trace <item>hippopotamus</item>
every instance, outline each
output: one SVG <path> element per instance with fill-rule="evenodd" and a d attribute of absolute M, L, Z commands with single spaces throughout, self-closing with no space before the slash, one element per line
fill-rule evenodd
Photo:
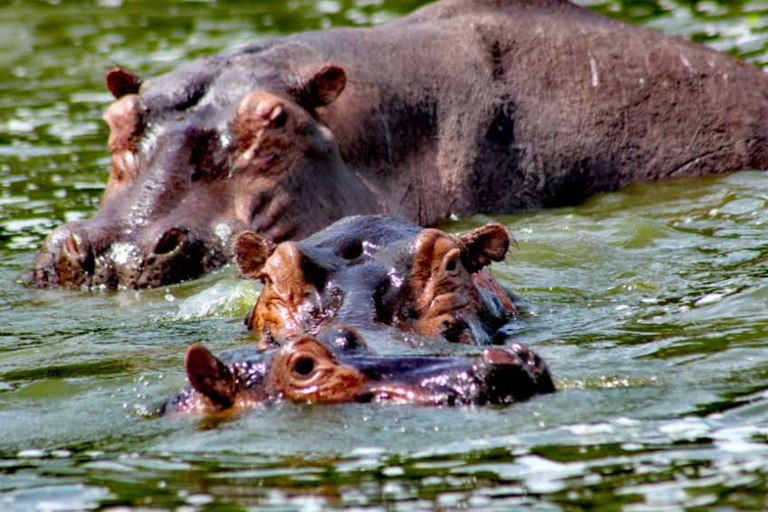
<path fill-rule="evenodd" d="M 262 41 L 183 65 L 171 73 L 146 81 L 124 69 L 108 71 L 105 82 L 116 100 L 106 111 L 112 167 L 99 210 L 92 219 L 67 224 L 50 234 L 35 262 L 31 282 L 42 287 L 151 287 L 192 279 L 231 260 L 230 237 L 249 228 L 274 242 L 303 238 L 345 215 L 375 213 L 396 215 L 429 227 L 449 217 L 573 204 L 597 192 L 615 190 L 632 182 L 768 167 L 768 76 L 757 68 L 703 46 L 612 20 L 565 0 L 442 0 L 393 22 L 370 28 L 343 28 L 304 33 Z"/>
<path fill-rule="evenodd" d="M 495 281 L 484 269 L 491 263 L 501 261 L 506 257 L 511 241 L 508 231 L 499 223 L 488 223 L 461 235 L 455 235 L 433 228 L 422 228 L 410 222 L 383 215 L 346 217 L 300 242 L 289 241 L 276 245 L 252 231 L 240 232 L 234 243 L 234 257 L 242 276 L 262 281 L 262 291 L 246 323 L 260 337 L 259 347 L 265 348 L 277 340 L 304 333 L 315 334 L 331 325 L 342 325 L 368 332 L 368 343 L 378 351 L 386 350 L 391 334 L 380 344 L 371 340 L 378 338 L 371 333 L 386 325 L 422 339 L 440 339 L 450 342 L 475 345 L 502 344 L 507 338 L 507 329 L 518 313 L 514 295 Z M 422 343 L 413 337 L 412 343 Z"/>
<path fill-rule="evenodd" d="M 555 391 L 549 370 L 541 358 L 528 348 L 519 344 L 488 348 L 476 356 L 374 356 L 358 345 L 352 348 L 326 344 L 311 336 L 298 336 L 279 347 L 260 352 L 252 348 L 228 352 L 217 358 L 201 345 L 193 345 L 186 351 L 185 366 L 190 385 L 160 407 L 160 413 L 169 415 L 194 412 L 203 413 L 231 412 L 284 401 L 312 404 L 366 403 L 401 403 L 446 406 L 461 405 L 508 404 Z"/>
<path fill-rule="evenodd" d="M 243 277 L 262 280 L 262 291 L 246 323 L 259 337 L 258 346 L 216 357 L 200 345 L 191 346 L 186 355 L 186 369 L 190 387 L 166 404 L 166 411 L 187 410 L 217 411 L 249 407 L 282 399 L 301 403 L 380 402 L 405 402 L 425 405 L 504 404 L 555 390 L 548 367 L 535 352 L 519 344 L 506 345 L 511 335 L 508 328 L 518 315 L 514 296 L 492 278 L 485 267 L 505 258 L 512 239 L 503 226 L 491 222 L 458 236 L 384 215 L 347 217 L 300 242 L 287 241 L 277 245 L 250 230 L 237 235 L 233 252 Z M 479 353 L 444 355 L 449 344 L 482 346 L 497 345 Z"/>

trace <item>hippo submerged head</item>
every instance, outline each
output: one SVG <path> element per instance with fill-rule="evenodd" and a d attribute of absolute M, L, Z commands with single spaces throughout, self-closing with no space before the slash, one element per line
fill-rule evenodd
<path fill-rule="evenodd" d="M 510 244 L 510 237 L 502 225 L 490 223 L 462 235 L 452 235 L 436 229 L 423 229 L 411 223 L 386 216 L 359 216 L 346 218 L 300 242 L 286 242 L 276 245 L 252 232 L 240 233 L 234 243 L 235 260 L 244 276 L 263 281 L 263 290 L 247 322 L 261 339 L 261 347 L 266 348 L 271 342 L 296 334 L 320 332 L 332 324 L 347 325 L 363 331 L 388 329 L 451 342 L 482 345 L 505 341 L 505 328 L 517 313 L 509 293 L 483 270 L 492 261 L 503 261 Z"/>
<path fill-rule="evenodd" d="M 509 340 L 508 327 L 518 314 L 509 293 L 483 269 L 492 261 L 503 260 L 511 240 L 503 225 L 489 223 L 460 236 L 425 228 L 387 216 L 346 217 L 303 241 L 274 244 L 252 232 L 242 232 L 234 242 L 235 260 L 244 276 L 262 280 L 263 290 L 246 323 L 260 335 L 258 350 L 235 351 L 217 358 L 201 346 L 190 347 L 185 361 L 190 387 L 165 405 L 165 411 L 217 411 L 246 408 L 279 400 L 303 403 L 403 402 L 425 405 L 504 404 L 555 390 L 546 364 L 531 350 L 518 344 L 460 353 L 455 343 L 469 345 L 501 344 Z"/>
<path fill-rule="evenodd" d="M 315 110 L 333 102 L 346 86 L 345 70 L 332 64 L 306 69 L 288 68 L 286 64 L 272 64 L 251 69 L 234 62 L 249 55 L 235 55 L 230 59 L 215 58 L 187 65 L 173 73 L 144 84 L 138 77 L 119 69 L 107 73 L 106 83 L 116 99 L 103 116 L 110 130 L 111 171 L 98 213 L 91 219 L 70 223 L 51 233 L 35 261 L 31 283 L 41 287 L 87 288 L 92 286 L 139 288 L 154 287 L 195 278 L 227 262 L 230 236 L 244 229 L 252 229 L 275 241 L 305 236 L 349 212 L 366 213 L 373 203 L 368 190 L 343 165 L 333 133 L 316 119 Z"/>
<path fill-rule="evenodd" d="M 280 347 L 261 352 L 246 350 L 231 352 L 218 358 L 200 345 L 194 345 L 186 352 L 185 367 L 190 386 L 162 406 L 162 413 L 169 414 L 196 412 L 217 412 L 247 409 L 283 400 L 295 403 L 320 404 L 359 403 L 407 403 L 419 405 L 462 405 L 507 404 L 555 390 L 548 368 L 539 356 L 526 347 L 517 345 L 485 349 L 480 355 L 461 357 L 417 356 L 378 356 L 370 354 L 363 346 L 343 347 L 308 336 L 298 336 Z"/>

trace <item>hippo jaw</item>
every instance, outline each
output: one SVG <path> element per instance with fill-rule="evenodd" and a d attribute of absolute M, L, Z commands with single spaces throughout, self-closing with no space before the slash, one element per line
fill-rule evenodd
<path fill-rule="evenodd" d="M 380 207 L 371 191 L 342 161 L 333 133 L 314 117 L 314 109 L 332 102 L 342 91 L 347 80 L 342 68 L 330 64 L 304 79 L 271 80 L 263 90 L 226 89 L 226 94 L 205 94 L 213 83 L 179 83 L 173 74 L 143 85 L 140 79 L 120 69 L 107 73 L 107 85 L 118 100 L 108 108 L 104 117 L 110 129 L 111 170 L 99 212 L 91 219 L 61 226 L 46 239 L 31 271 L 31 284 L 44 288 L 151 288 L 193 279 L 226 263 L 231 258 L 230 237 L 243 229 L 252 229 L 275 241 L 308 235 L 348 213 L 363 213 Z M 226 76 L 210 76 L 207 80 L 226 80 Z M 289 81 L 295 89 L 285 92 Z"/>
<path fill-rule="evenodd" d="M 474 405 L 503 405 L 528 399 L 535 395 L 554 392 L 555 388 L 547 367 L 539 357 L 528 348 L 518 344 L 507 347 L 485 349 L 479 357 L 469 358 L 423 357 L 398 358 L 374 358 L 366 367 L 361 360 L 355 365 L 367 374 L 380 375 L 391 375 L 393 377 L 369 381 L 364 389 L 357 397 L 357 402 L 396 403 L 441 406 Z"/>

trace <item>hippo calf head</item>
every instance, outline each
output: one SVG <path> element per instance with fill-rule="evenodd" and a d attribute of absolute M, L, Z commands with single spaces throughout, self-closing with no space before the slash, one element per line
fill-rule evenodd
<path fill-rule="evenodd" d="M 492 222 L 458 237 L 436 229 L 423 229 L 413 224 L 387 216 L 361 216 L 346 218 L 300 242 L 285 242 L 276 246 L 253 232 L 242 232 L 234 242 L 235 260 L 244 276 L 261 280 L 264 286 L 247 324 L 260 335 L 262 349 L 277 340 L 297 334 L 316 334 L 331 324 L 347 325 L 363 331 L 382 329 L 415 334 L 422 337 L 460 343 L 484 345 L 504 340 L 504 326 L 516 317 L 516 309 L 509 294 L 482 269 L 491 262 L 505 258 L 511 239 L 503 226 Z"/>
<path fill-rule="evenodd" d="M 462 405 L 507 404 L 539 394 L 554 392 L 554 387 L 547 365 L 531 349 L 515 344 L 507 347 L 485 349 L 480 355 L 464 357 L 411 356 L 385 357 L 372 355 L 363 347 L 340 347 L 309 336 L 300 336 L 292 339 L 280 347 L 261 352 L 250 350 L 229 353 L 217 358 L 201 345 L 193 345 L 187 352 L 185 364 L 190 386 L 162 406 L 163 413 L 214 412 L 243 410 L 283 400 L 295 403 L 318 404 L 361 403 L 407 403 L 419 405 Z"/>
<path fill-rule="evenodd" d="M 273 241 L 305 236 L 349 212 L 366 213 L 374 202 L 368 190 L 342 163 L 333 133 L 316 119 L 316 109 L 332 103 L 346 86 L 345 70 L 333 64 L 299 70 L 273 64 L 259 66 L 255 56 L 235 55 L 228 61 L 219 59 L 194 63 L 143 85 L 138 77 L 119 69 L 107 73 L 107 86 L 117 99 L 103 116 L 110 129 L 111 170 L 99 211 L 92 219 L 68 224 L 50 234 L 34 264 L 31 280 L 36 286 L 81 288 L 94 286 L 138 288 L 153 287 L 195 278 L 229 260 L 230 236 L 244 229 L 254 229 Z M 241 61 L 250 58 L 250 66 Z"/>

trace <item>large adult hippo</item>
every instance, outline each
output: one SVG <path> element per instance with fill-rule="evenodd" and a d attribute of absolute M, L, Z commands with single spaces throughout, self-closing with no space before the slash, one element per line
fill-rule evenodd
<path fill-rule="evenodd" d="M 52 233 L 37 259 L 32 279 L 39 286 L 147 288 L 193 278 L 229 260 L 228 241 L 234 233 L 250 228 L 275 241 L 306 236 L 346 214 L 391 213 L 429 226 L 453 214 L 491 213 L 575 203 L 592 193 L 617 189 L 633 181 L 768 168 L 768 76 L 757 68 L 693 43 L 608 19 L 564 0 L 443 0 L 392 23 L 368 29 L 336 29 L 273 39 L 184 65 L 174 72 L 146 82 L 121 69 L 107 73 L 107 86 L 118 100 L 104 114 L 111 131 L 112 170 L 99 212 L 90 220 L 69 224 Z"/>
<path fill-rule="evenodd" d="M 215 356 L 198 344 L 188 349 L 185 366 L 190 386 L 166 404 L 165 411 L 218 411 L 247 408 L 280 400 L 305 403 L 380 402 L 405 402 L 423 405 L 504 404 L 555 391 L 547 365 L 535 352 L 519 344 L 509 344 L 509 327 L 518 315 L 510 294 L 483 269 L 505 257 L 511 240 L 503 226 L 491 222 L 460 236 L 384 216 L 359 216 L 346 218 L 300 242 L 273 243 L 250 231 L 237 236 L 234 251 L 239 270 L 247 277 L 261 279 L 264 288 L 246 324 L 259 333 L 258 351 L 253 348 Z M 505 345 L 447 355 L 449 343 L 480 346 Z"/>

